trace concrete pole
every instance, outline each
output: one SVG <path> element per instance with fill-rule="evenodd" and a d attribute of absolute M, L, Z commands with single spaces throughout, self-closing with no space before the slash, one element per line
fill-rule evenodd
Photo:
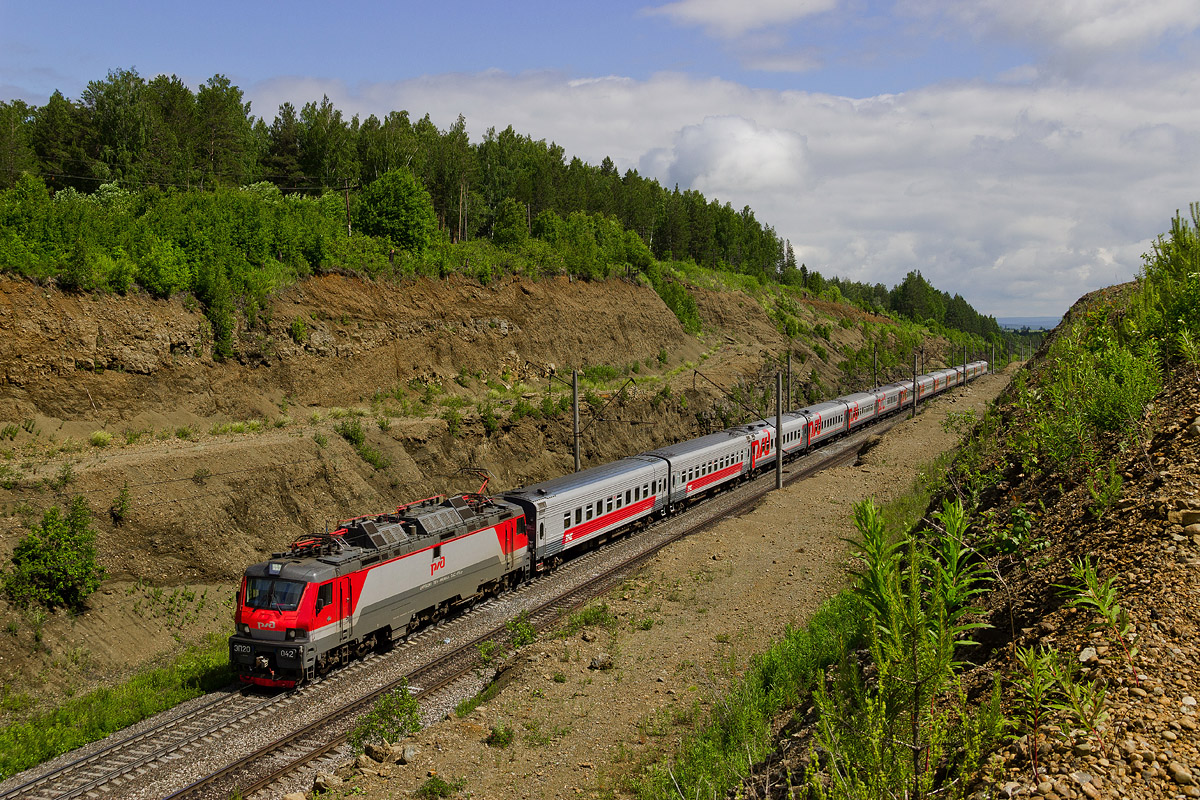
<path fill-rule="evenodd" d="M 775 438 L 776 460 L 776 489 L 781 489 L 783 486 L 783 466 L 782 462 L 783 454 L 781 437 L 782 425 L 782 373 L 777 372 L 776 387 L 776 421 Z"/>
<path fill-rule="evenodd" d="M 573 442 L 574 464 L 574 471 L 579 472 L 581 468 L 580 447 L 579 416 L 579 386 L 578 379 L 579 375 L 578 370 L 573 370 L 572 384 L 573 394 Z"/>
<path fill-rule="evenodd" d="M 787 408 L 791 411 L 792 405 L 792 361 L 790 347 L 787 356 L 787 394 L 786 398 L 787 402 Z"/>

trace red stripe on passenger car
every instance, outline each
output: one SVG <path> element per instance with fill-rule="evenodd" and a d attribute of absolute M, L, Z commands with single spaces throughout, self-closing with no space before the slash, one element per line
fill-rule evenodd
<path fill-rule="evenodd" d="M 564 545 L 593 533 L 603 528 L 623 522 L 634 516 L 653 508 L 656 496 L 651 496 L 640 501 L 633 503 L 580 524 L 564 531 L 563 541 Z"/>
<path fill-rule="evenodd" d="M 716 482 L 740 473 L 743 462 L 739 462 L 724 469 L 696 479 L 690 482 L 686 486 L 686 491 L 689 492 L 700 490 Z"/>

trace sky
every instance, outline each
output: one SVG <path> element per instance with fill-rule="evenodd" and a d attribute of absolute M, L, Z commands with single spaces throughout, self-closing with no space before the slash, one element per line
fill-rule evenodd
<path fill-rule="evenodd" d="M 134 69 L 146 79 L 171 73 L 195 88 L 217 73 L 241 87 L 254 115 L 270 122 L 285 100 L 299 107 L 326 95 L 348 118 L 403 109 L 447 129 L 461 113 L 475 142 L 493 126 L 557 144 L 593 165 L 610 156 L 618 166 L 753 212 L 792 244 L 798 261 L 827 275 L 892 286 L 916 269 L 935 285 L 993 316 L 1059 316 L 1085 292 L 1135 278 L 1155 239 L 1200 196 L 1200 18 L 1193 0 L 702 0 L 616 2 L 464 0 L 451 4 L 226 0 L 177 3 L 0 0 L 0 99 L 42 104 L 55 89 L 74 100 L 113 69 Z"/>

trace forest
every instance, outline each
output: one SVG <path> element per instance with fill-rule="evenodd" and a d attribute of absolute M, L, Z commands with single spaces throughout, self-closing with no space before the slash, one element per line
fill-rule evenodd
<path fill-rule="evenodd" d="M 662 277 L 661 263 L 687 262 L 854 303 L 862 308 L 953 328 L 999 343 L 1003 336 L 994 318 L 977 313 L 962 297 L 938 291 L 915 271 L 891 289 L 826 276 L 797 262 L 792 247 L 747 207 L 738 210 L 691 189 L 668 188 L 630 168 L 621 175 L 609 157 L 596 166 L 567 155 L 561 146 L 505 129 L 472 142 L 462 115 L 447 130 L 438 130 L 427 114 L 414 122 L 406 110 L 349 119 L 325 97 L 302 105 L 281 104 L 272 120 L 254 116 L 242 90 L 218 73 L 194 91 L 176 76 L 159 75 L 147 81 L 133 69 L 114 69 L 72 101 L 56 91 L 42 107 L 16 100 L 0 103 L 0 272 L 56 282 L 66 290 L 125 292 L 139 287 L 158 297 L 191 291 L 214 325 L 215 355 L 227 356 L 233 312 L 240 308 L 250 326 L 270 290 L 315 272 L 341 269 L 376 278 L 466 273 L 486 282 L 499 273 L 570 274 L 587 279 L 643 272 L 669 303 L 681 293 Z"/>

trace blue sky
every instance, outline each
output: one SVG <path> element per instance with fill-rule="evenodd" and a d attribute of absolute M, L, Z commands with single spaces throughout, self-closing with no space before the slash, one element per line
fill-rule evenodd
<path fill-rule="evenodd" d="M 72 99 L 113 68 L 136 68 L 143 77 L 174 73 L 194 87 L 219 72 L 243 89 L 255 115 L 271 120 L 283 100 L 299 105 L 326 95 L 347 114 L 426 113 L 443 129 L 462 113 L 475 140 L 493 125 L 559 143 L 572 155 L 597 164 L 606 155 L 628 168 L 754 211 L 794 246 L 799 259 L 822 272 L 892 286 L 913 268 L 947 291 L 960 293 L 979 310 L 999 316 L 1060 314 L 1084 292 L 1135 276 L 1154 238 L 1177 210 L 1200 198 L 1200 19 L 1191 0 L 971 0 L 695 0 L 626 2 L 286 3 L 0 2 L 0 98 L 42 103 L 56 88 Z"/>

